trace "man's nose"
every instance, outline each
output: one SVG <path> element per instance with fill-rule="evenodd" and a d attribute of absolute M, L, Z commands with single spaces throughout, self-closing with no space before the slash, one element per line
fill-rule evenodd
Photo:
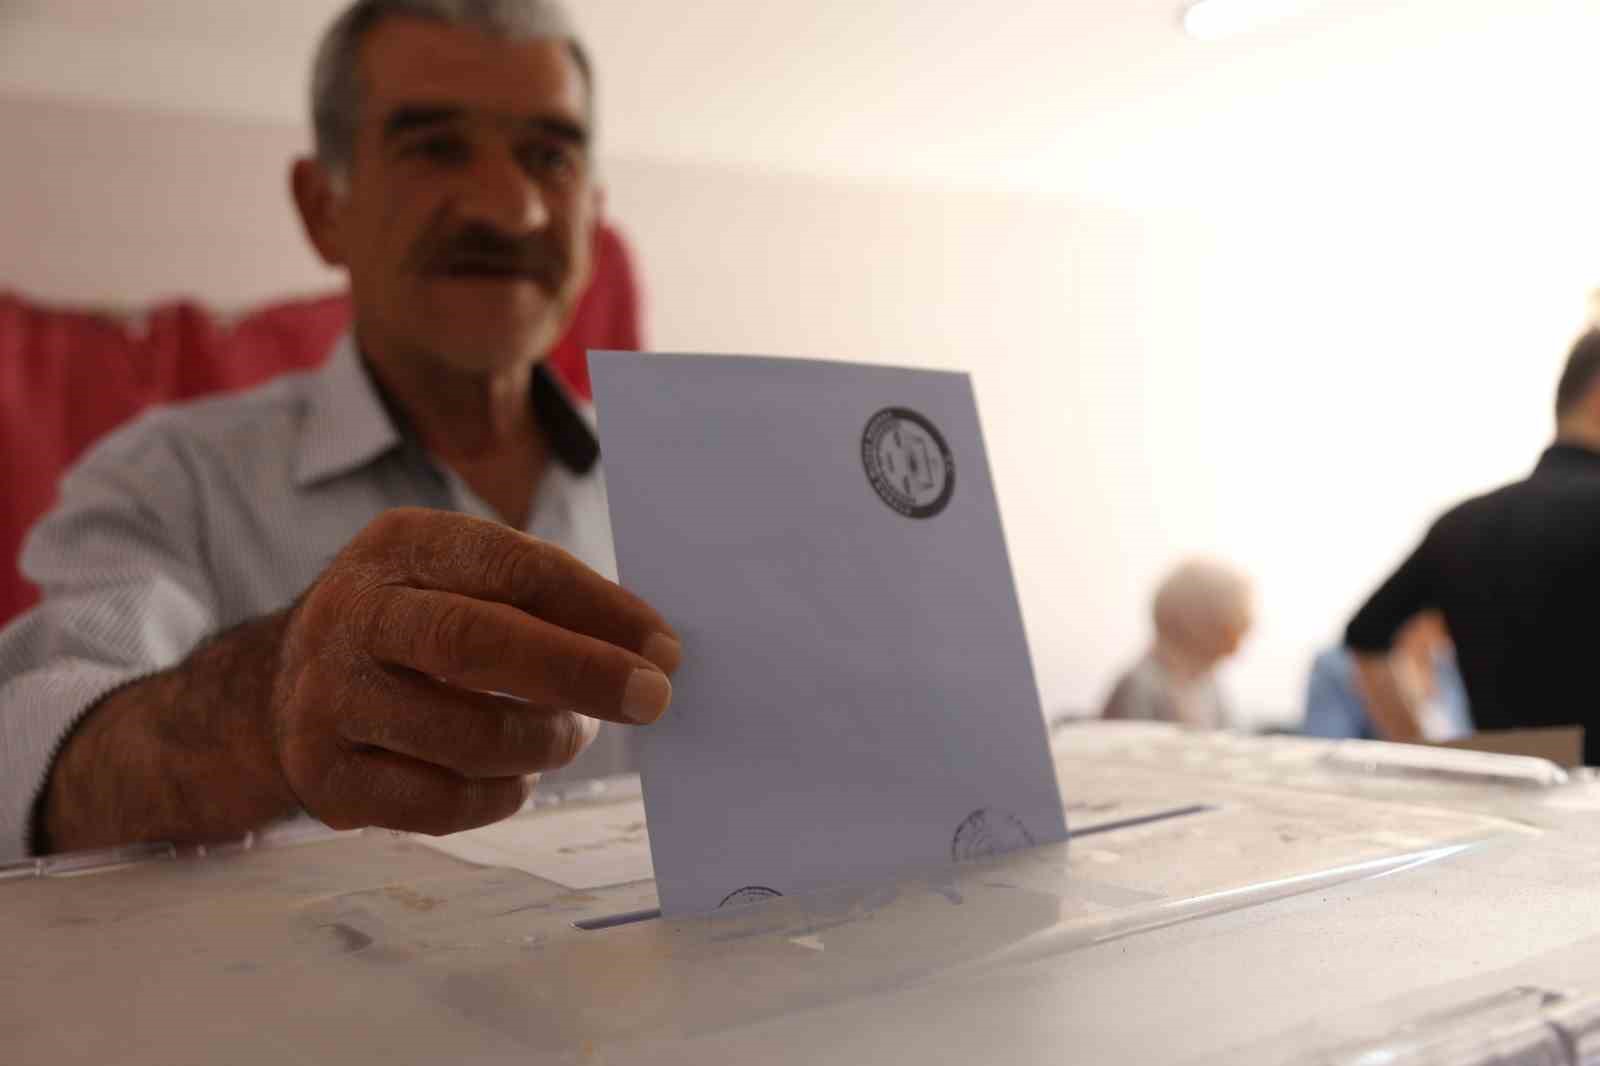
<path fill-rule="evenodd" d="M 548 224 L 550 215 L 543 188 L 528 173 L 513 154 L 504 150 L 482 152 L 475 161 L 460 203 L 460 212 L 465 220 L 483 223 L 508 234 L 516 235 L 538 230 Z"/>

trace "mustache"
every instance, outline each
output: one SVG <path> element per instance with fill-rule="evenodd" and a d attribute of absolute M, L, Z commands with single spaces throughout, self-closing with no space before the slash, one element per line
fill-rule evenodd
<path fill-rule="evenodd" d="M 469 224 L 428 242 L 420 257 L 425 273 L 449 275 L 486 275 L 527 277 L 551 289 L 559 288 L 568 274 L 570 265 L 564 250 L 547 236 L 536 234 L 517 237 L 482 224 Z"/>

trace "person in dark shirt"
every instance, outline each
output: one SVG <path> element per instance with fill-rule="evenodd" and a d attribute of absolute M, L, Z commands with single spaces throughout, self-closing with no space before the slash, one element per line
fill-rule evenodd
<path fill-rule="evenodd" d="M 1600 690 L 1593 681 L 1595 653 L 1593 621 L 1600 604 L 1600 331 L 1590 330 L 1575 343 L 1559 383 L 1556 401 L 1557 435 L 1529 477 L 1460 504 L 1436 521 L 1414 553 L 1384 582 L 1348 624 L 1344 642 L 1355 656 L 1359 680 L 1379 733 L 1387 739 L 1413 741 L 1422 736 L 1417 712 L 1388 667 L 1388 652 L 1399 630 L 1414 614 L 1432 607 L 1442 611 L 1453 639 L 1477 729 L 1562 725 L 1586 726 L 1585 763 L 1600 764 Z"/>

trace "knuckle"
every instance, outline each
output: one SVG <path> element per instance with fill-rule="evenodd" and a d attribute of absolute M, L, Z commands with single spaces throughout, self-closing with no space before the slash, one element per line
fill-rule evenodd
<path fill-rule="evenodd" d="M 347 597 L 330 596 L 324 606 L 327 613 L 332 615 L 334 620 L 343 620 L 351 629 L 381 631 L 392 624 L 396 605 L 385 596 L 381 586 L 356 590 Z"/>
<path fill-rule="evenodd" d="M 419 740 L 414 736 L 419 730 L 414 716 L 399 712 L 386 701 L 377 705 L 352 708 L 350 713 L 342 716 L 338 727 L 345 742 L 386 751 L 399 751 L 418 744 Z M 420 743 L 426 743 L 426 737 L 421 737 Z"/>
<path fill-rule="evenodd" d="M 414 823 L 415 831 L 428 835 L 439 836 L 496 822 L 514 813 L 521 807 L 526 795 L 526 789 L 520 778 L 489 778 L 462 781 L 454 787 L 450 802 L 440 804 L 437 808 L 419 813 Z"/>
<path fill-rule="evenodd" d="M 355 541 L 363 548 L 382 547 L 398 539 L 403 539 L 413 527 L 415 520 L 415 508 L 393 508 L 385 511 L 366 525 Z"/>
<path fill-rule="evenodd" d="M 557 546 L 541 542 L 541 551 L 537 552 L 540 563 L 535 579 L 540 592 L 554 600 L 578 594 L 579 575 L 586 567 L 577 557 Z"/>
<path fill-rule="evenodd" d="M 321 633 L 327 635 L 340 634 L 337 638 L 343 645 L 359 640 L 363 631 L 386 635 L 403 606 L 393 595 L 393 586 L 386 583 L 384 573 L 371 563 L 335 561 L 319 578 L 297 610 Z"/>
<path fill-rule="evenodd" d="M 485 570 L 492 587 L 510 592 L 517 592 L 535 586 L 542 566 L 541 553 L 530 543 L 517 539 L 497 546 L 489 555 Z"/>
<path fill-rule="evenodd" d="M 472 649 L 473 665 L 487 667 L 503 664 L 510 661 L 515 651 L 516 636 L 494 613 L 483 616 L 475 616 Z"/>
<path fill-rule="evenodd" d="M 541 602 L 550 602 L 571 594 L 576 566 L 582 566 L 574 556 L 554 544 L 524 535 L 508 551 L 503 568 L 497 576 L 503 580 L 505 589 L 516 594 L 521 602 L 536 598 Z"/>
<path fill-rule="evenodd" d="M 585 648 L 565 657 L 569 688 L 573 697 L 581 706 L 596 709 L 605 701 L 613 698 L 608 680 L 615 673 L 612 655 L 602 648 Z"/>
<path fill-rule="evenodd" d="M 359 591 L 352 591 L 348 580 L 349 572 L 337 559 L 307 589 L 291 609 L 291 620 L 297 624 L 318 629 L 332 628 L 354 603 L 362 599 Z"/>
<path fill-rule="evenodd" d="M 433 512 L 421 507 L 408 506 L 392 508 L 386 511 L 378 520 L 397 533 L 404 534 L 415 532 L 419 526 L 424 525 L 432 518 Z"/>
<path fill-rule="evenodd" d="M 450 602 L 440 607 L 427 623 L 416 627 L 416 635 L 421 644 L 417 650 L 419 662 L 455 671 L 469 671 L 478 661 L 483 640 L 482 627 L 475 614 L 461 602 Z"/>
<path fill-rule="evenodd" d="M 571 742 L 562 714 L 549 714 L 529 708 L 499 711 L 492 734 L 486 743 L 484 764 L 494 774 L 517 772 L 534 772 L 568 764 L 581 748 L 568 752 Z"/>
<path fill-rule="evenodd" d="M 531 750 L 541 746 L 540 731 L 534 715 L 523 709 L 512 710 L 497 710 L 491 745 L 495 753 L 510 760 L 527 757 Z"/>
<path fill-rule="evenodd" d="M 346 830 L 360 828 L 371 823 L 365 816 L 358 798 L 365 793 L 365 776 L 355 753 L 338 750 L 309 773 L 296 790 L 309 813 L 333 829 Z"/>
<path fill-rule="evenodd" d="M 395 658 L 397 652 L 409 648 L 408 635 L 414 627 L 410 605 L 396 589 L 386 586 L 375 586 L 356 591 L 347 598 L 329 605 L 327 612 L 329 625 L 324 637 L 327 649 L 341 653 L 343 662 L 354 663 L 375 655 L 379 658 Z"/>
<path fill-rule="evenodd" d="M 542 658 L 543 669 L 555 700 L 563 703 L 575 701 L 580 694 L 587 674 L 584 654 L 575 652 L 570 653 L 559 649 L 550 649 Z"/>
<path fill-rule="evenodd" d="M 530 715 L 524 727 L 528 741 L 526 748 L 527 768 L 531 770 L 547 770 L 569 765 L 577 753 L 568 712 L 559 711 Z"/>
<path fill-rule="evenodd" d="M 427 558 L 446 539 L 437 529 L 439 515 L 424 508 L 403 507 L 386 510 L 368 524 L 355 539 L 345 553 L 351 568 L 374 573 L 385 579 L 397 575 L 410 578 L 420 572 Z"/>
<path fill-rule="evenodd" d="M 383 782 L 373 782 L 375 786 L 363 799 L 374 812 L 372 823 L 388 828 L 438 835 L 451 831 L 450 804 L 438 802 L 438 785 L 422 773 L 398 769 L 391 764 Z"/>

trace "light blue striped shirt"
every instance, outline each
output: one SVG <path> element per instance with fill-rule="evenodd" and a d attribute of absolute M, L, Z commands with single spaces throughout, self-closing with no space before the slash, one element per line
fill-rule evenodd
<path fill-rule="evenodd" d="M 292 603 L 361 529 L 384 510 L 404 505 L 439 508 L 499 519 L 460 477 L 432 459 L 396 424 L 348 336 L 319 370 L 284 376 L 253 390 L 150 411 L 97 444 L 63 480 L 59 503 L 30 533 L 22 555 L 22 572 L 42 590 L 43 601 L 0 632 L 0 863 L 25 855 L 30 814 L 55 753 L 78 716 L 112 688 L 180 662 L 204 637 Z M 613 580 L 615 567 L 603 478 L 594 460 L 591 411 L 565 403 L 547 376 L 535 388 L 554 400 L 589 461 L 552 462 L 539 487 L 525 532 L 563 547 Z M 558 777 L 570 779 L 631 770 L 634 756 L 625 729 L 606 725 L 594 745 Z"/>

